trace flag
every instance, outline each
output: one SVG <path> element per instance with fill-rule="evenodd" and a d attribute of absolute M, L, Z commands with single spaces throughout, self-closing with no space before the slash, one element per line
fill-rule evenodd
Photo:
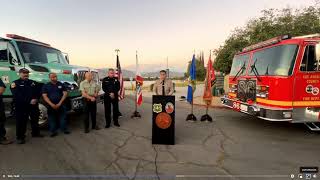
<path fill-rule="evenodd" d="M 189 81 L 188 88 L 187 101 L 190 103 L 194 102 L 193 101 L 193 93 L 195 90 L 196 84 L 195 86 L 196 74 L 196 63 L 195 54 L 193 54 L 193 57 L 190 65 L 189 74 Z"/>
<path fill-rule="evenodd" d="M 139 70 L 138 57 L 137 52 L 136 55 L 136 98 L 137 96 L 136 101 L 137 99 L 136 104 L 140 106 L 142 103 L 142 91 L 143 79 L 141 75 Z"/>
<path fill-rule="evenodd" d="M 211 50 L 210 53 L 209 59 L 207 64 L 206 75 L 204 91 L 203 97 L 203 101 L 205 101 L 207 105 L 211 104 L 212 100 L 212 91 L 211 89 L 213 85 L 214 84 L 216 79 L 214 70 L 211 58 Z"/>
<path fill-rule="evenodd" d="M 125 91 L 124 87 L 123 74 L 121 68 L 120 62 L 118 54 L 117 53 L 117 57 L 116 68 L 115 77 L 119 79 L 118 80 L 120 84 L 120 89 L 118 93 L 119 97 L 119 101 L 120 100 L 124 99 Z"/>

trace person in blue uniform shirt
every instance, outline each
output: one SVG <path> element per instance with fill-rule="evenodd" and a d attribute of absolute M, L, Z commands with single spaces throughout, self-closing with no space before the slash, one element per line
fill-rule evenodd
<path fill-rule="evenodd" d="M 70 134 L 70 132 L 67 127 L 66 118 L 66 112 L 65 101 L 67 97 L 67 91 L 65 87 L 57 78 L 57 74 L 55 73 L 50 73 L 49 76 L 50 82 L 49 82 L 42 87 L 42 95 L 45 102 L 47 103 L 48 107 L 48 111 L 49 129 L 51 133 L 50 137 L 54 137 L 58 135 L 57 129 L 58 131 L 57 125 L 59 121 L 60 129 L 64 134 Z"/>
<path fill-rule="evenodd" d="M 26 135 L 27 125 L 28 120 L 30 119 L 32 131 L 32 137 L 44 137 L 40 133 L 38 121 L 39 120 L 37 116 L 39 112 L 38 103 L 38 98 L 40 97 L 39 93 L 39 87 L 35 81 L 29 79 L 29 70 L 22 67 L 19 72 L 20 79 L 14 80 L 10 87 L 13 96 L 15 109 L 16 121 L 16 136 L 18 144 L 24 144 Z"/>
<path fill-rule="evenodd" d="M 6 133 L 5 124 L 6 120 L 4 104 L 3 101 L 2 96 L 5 91 L 6 87 L 1 78 L 0 81 L 0 144 L 5 145 L 9 144 L 12 142 L 10 141 L 6 138 Z"/>
<path fill-rule="evenodd" d="M 119 102 L 118 96 L 118 92 L 120 89 L 120 84 L 118 80 L 114 77 L 115 71 L 114 73 L 114 69 L 109 69 L 108 72 L 108 76 L 103 79 L 102 84 L 102 88 L 105 94 L 104 97 L 104 102 L 105 114 L 106 124 L 105 128 L 109 128 L 111 123 L 111 104 L 113 107 L 113 121 L 115 126 L 120 127 L 118 120 L 119 107 L 118 100 Z"/>

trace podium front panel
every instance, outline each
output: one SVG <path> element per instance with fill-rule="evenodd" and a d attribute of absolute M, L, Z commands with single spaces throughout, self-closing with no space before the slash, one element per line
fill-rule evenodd
<path fill-rule="evenodd" d="M 175 96 L 166 96 L 154 95 L 152 99 L 152 109 L 153 113 L 152 120 L 152 144 L 159 144 L 174 145 L 175 143 Z"/>

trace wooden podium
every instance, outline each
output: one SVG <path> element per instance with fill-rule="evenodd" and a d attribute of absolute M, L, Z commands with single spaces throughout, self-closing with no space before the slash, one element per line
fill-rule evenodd
<path fill-rule="evenodd" d="M 152 102 L 152 109 L 153 113 L 152 120 L 152 144 L 159 144 L 174 145 L 175 143 L 175 96 L 169 96 L 153 95 Z"/>

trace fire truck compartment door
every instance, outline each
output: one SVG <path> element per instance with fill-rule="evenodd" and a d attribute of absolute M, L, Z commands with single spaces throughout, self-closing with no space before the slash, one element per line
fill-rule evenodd
<path fill-rule="evenodd" d="M 306 43 L 303 47 L 303 53 L 301 62 L 298 61 L 295 65 L 299 67 L 295 76 L 293 86 L 293 113 L 292 118 L 293 116 L 293 122 L 320 122 L 320 113 L 319 115 L 320 107 L 320 75 L 319 60 L 317 57 L 318 49 L 316 44 L 308 44 Z"/>
<path fill-rule="evenodd" d="M 307 107 L 305 108 L 294 108 L 293 111 L 293 121 L 291 122 L 295 123 L 304 122 L 302 123 L 311 122 L 319 122 L 320 112 L 320 108 L 317 108 Z"/>

